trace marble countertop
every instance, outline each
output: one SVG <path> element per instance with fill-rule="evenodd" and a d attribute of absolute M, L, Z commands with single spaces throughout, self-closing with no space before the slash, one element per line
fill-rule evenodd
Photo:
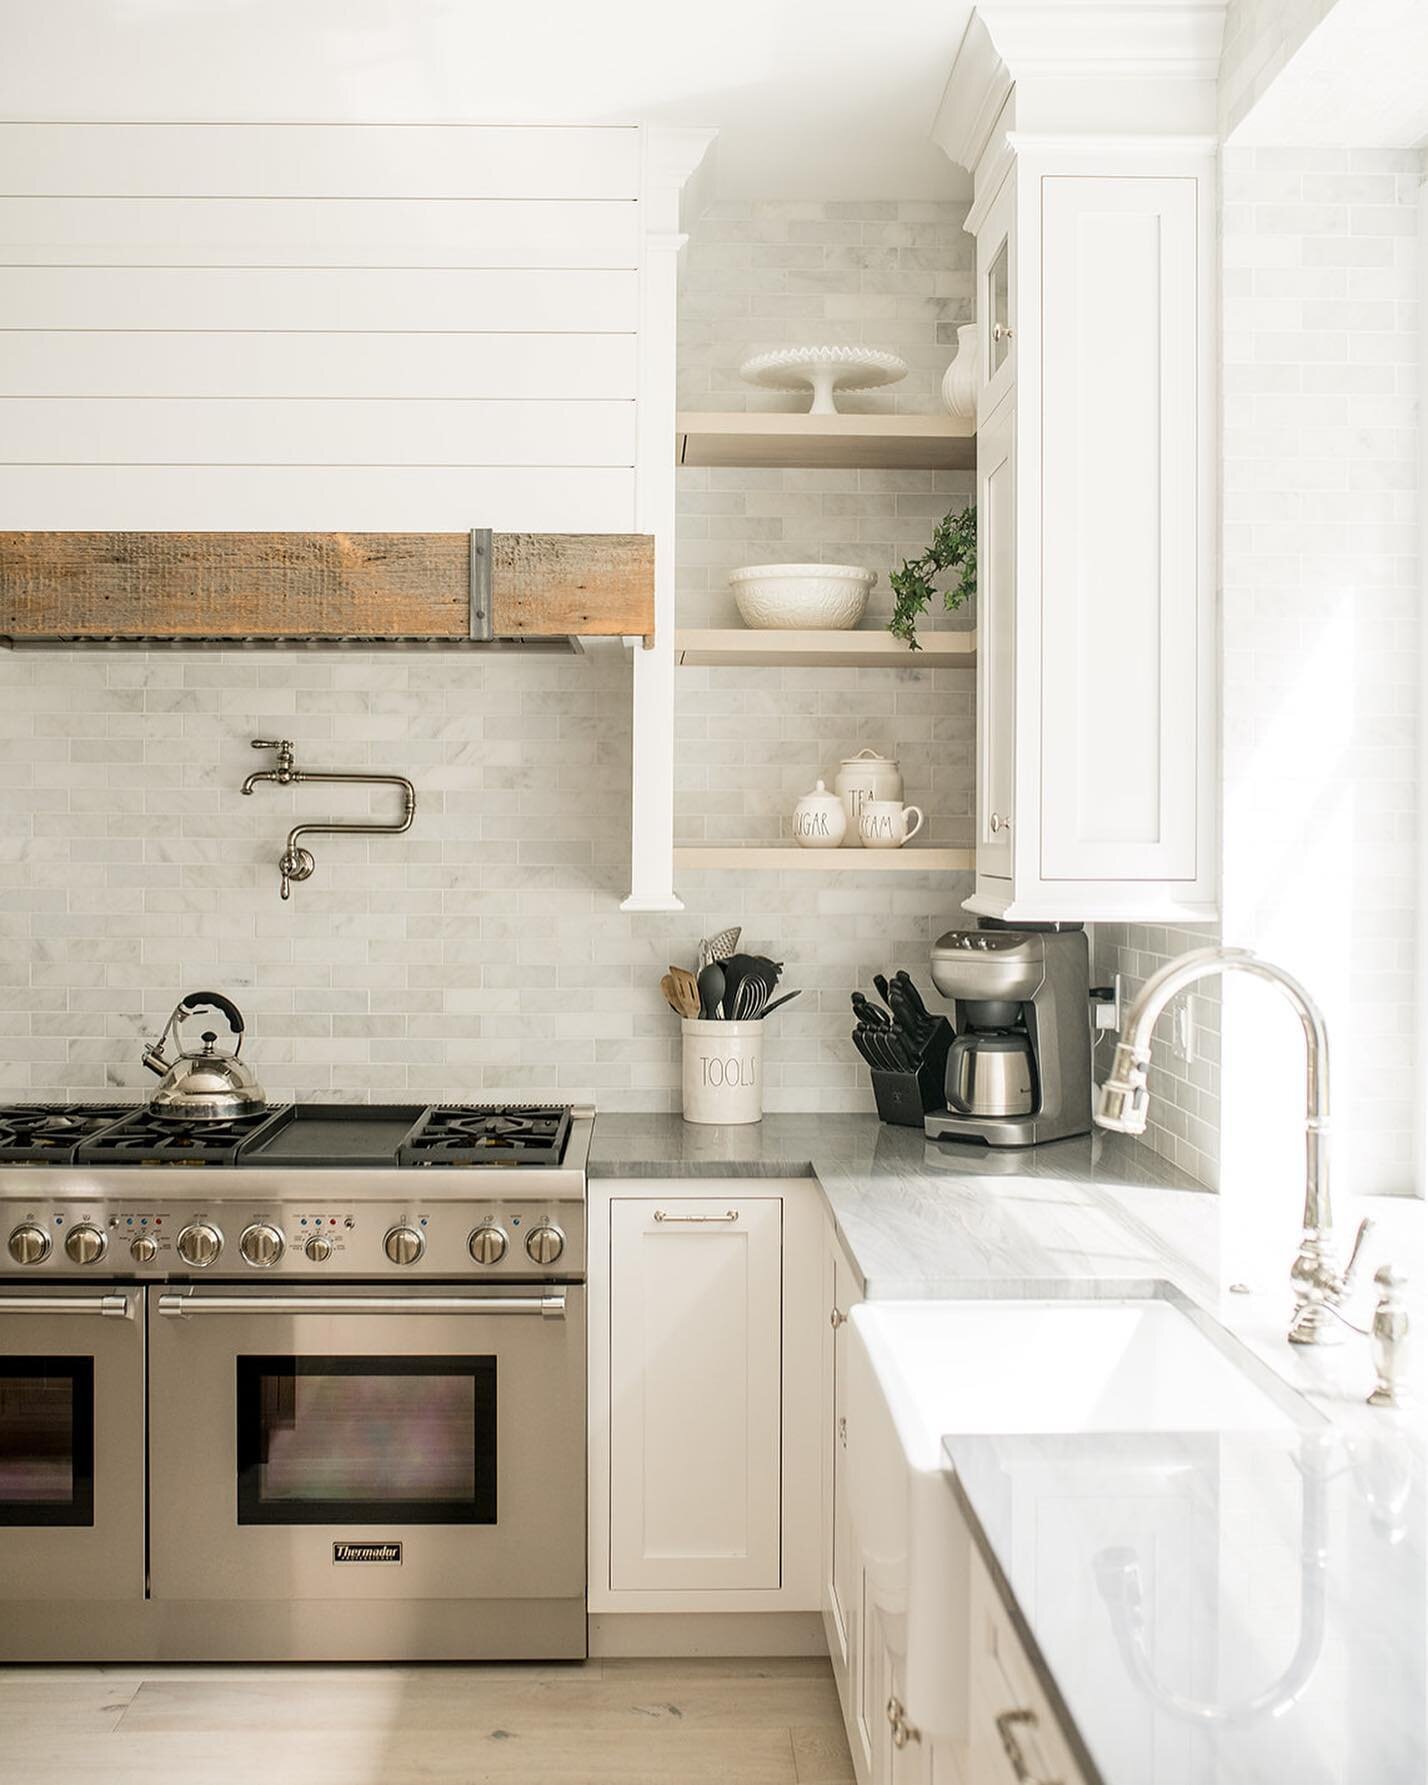
<path fill-rule="evenodd" d="M 1184 1205 L 1180 1214 L 1213 1212 L 1214 1197 L 1129 1137 L 1102 1133 L 1011 1152 L 933 1142 L 918 1130 L 888 1126 L 871 1115 L 769 1115 L 759 1124 L 716 1127 L 685 1123 L 680 1117 L 601 1115 L 596 1118 L 589 1163 L 591 1178 L 816 1178 L 867 1296 L 907 1298 L 975 1292 L 975 1285 L 1154 1275 L 1165 1248 L 1150 1229 L 1128 1248 L 1125 1215 L 1108 1195 L 1113 1189 L 1151 1191 Z"/>
<path fill-rule="evenodd" d="M 1034 1664 L 1093 1765 L 1093 1785 L 1360 1785 L 1419 1785 L 1428 1775 L 1428 1732 L 1425 1728 L 1425 1476 L 1422 1443 L 1399 1427 L 1354 1436 L 1329 1427 L 1302 1433 L 948 1438 L 949 1482 Z"/>

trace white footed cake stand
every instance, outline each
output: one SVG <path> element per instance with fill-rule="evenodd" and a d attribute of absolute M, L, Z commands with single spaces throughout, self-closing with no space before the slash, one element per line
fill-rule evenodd
<path fill-rule="evenodd" d="M 894 353 L 857 346 L 814 346 L 775 350 L 754 356 L 740 367 L 740 376 L 749 382 L 774 389 L 812 389 L 812 400 L 809 413 L 828 415 L 838 413 L 833 394 L 839 390 L 866 390 L 894 383 L 906 376 L 909 367 Z"/>

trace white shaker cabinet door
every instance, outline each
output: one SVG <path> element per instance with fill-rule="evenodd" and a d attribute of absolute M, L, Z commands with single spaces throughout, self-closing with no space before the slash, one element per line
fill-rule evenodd
<path fill-rule="evenodd" d="M 610 1586 L 614 1589 L 777 1589 L 780 1584 L 781 1435 L 782 1205 L 780 1199 L 743 1197 L 731 1186 L 731 1195 L 717 1199 L 611 1199 L 610 1361 Z"/>
<path fill-rule="evenodd" d="M 1208 591 L 1200 541 L 1199 437 L 1200 339 L 1196 179 L 1185 177 L 1047 177 L 1042 182 L 1043 289 L 1041 638 L 1043 655 L 1041 749 L 1041 878 L 1048 882 L 1106 879 L 1192 882 L 1196 879 L 1199 710 Z"/>
<path fill-rule="evenodd" d="M 847 1414 L 847 1320 L 852 1308 L 861 1298 L 857 1279 L 830 1221 L 824 1235 L 823 1279 L 827 1324 L 824 1334 L 822 1456 L 823 1519 L 822 1544 L 822 1610 L 832 1666 L 845 1706 L 848 1698 L 850 1632 L 853 1626 L 859 1583 L 855 1541 L 848 1512 L 846 1470 L 848 1443 Z"/>

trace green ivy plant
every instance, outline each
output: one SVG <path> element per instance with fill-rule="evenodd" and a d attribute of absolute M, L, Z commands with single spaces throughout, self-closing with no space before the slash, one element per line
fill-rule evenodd
<path fill-rule="evenodd" d="M 917 621 L 937 592 L 937 582 L 946 572 L 957 571 L 956 581 L 948 582 L 942 594 L 946 611 L 953 612 L 976 593 L 976 507 L 969 506 L 959 514 L 949 512 L 935 526 L 928 549 L 919 558 L 905 559 L 899 569 L 891 573 L 889 580 L 896 604 L 887 629 L 915 651 L 921 649 L 916 633 Z"/>

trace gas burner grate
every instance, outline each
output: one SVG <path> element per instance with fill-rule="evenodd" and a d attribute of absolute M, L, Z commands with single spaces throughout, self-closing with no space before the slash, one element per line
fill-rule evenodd
<path fill-rule="evenodd" d="M 434 1106 L 424 1114 L 399 1148 L 398 1163 L 403 1166 L 471 1166 L 484 1167 L 559 1166 L 572 1123 L 568 1106 Z"/>
<path fill-rule="evenodd" d="M 127 1120 L 80 1144 L 75 1158 L 81 1164 L 184 1165 L 233 1165 L 243 1151 L 284 1115 L 282 1107 L 230 1119 L 197 1119 L 162 1115 L 144 1107 L 132 1113 Z"/>
<path fill-rule="evenodd" d="M 134 1113 L 134 1104 L 53 1104 L 0 1106 L 0 1163 L 13 1164 L 37 1163 L 47 1165 L 73 1163 L 80 1144 L 92 1140 Z"/>

